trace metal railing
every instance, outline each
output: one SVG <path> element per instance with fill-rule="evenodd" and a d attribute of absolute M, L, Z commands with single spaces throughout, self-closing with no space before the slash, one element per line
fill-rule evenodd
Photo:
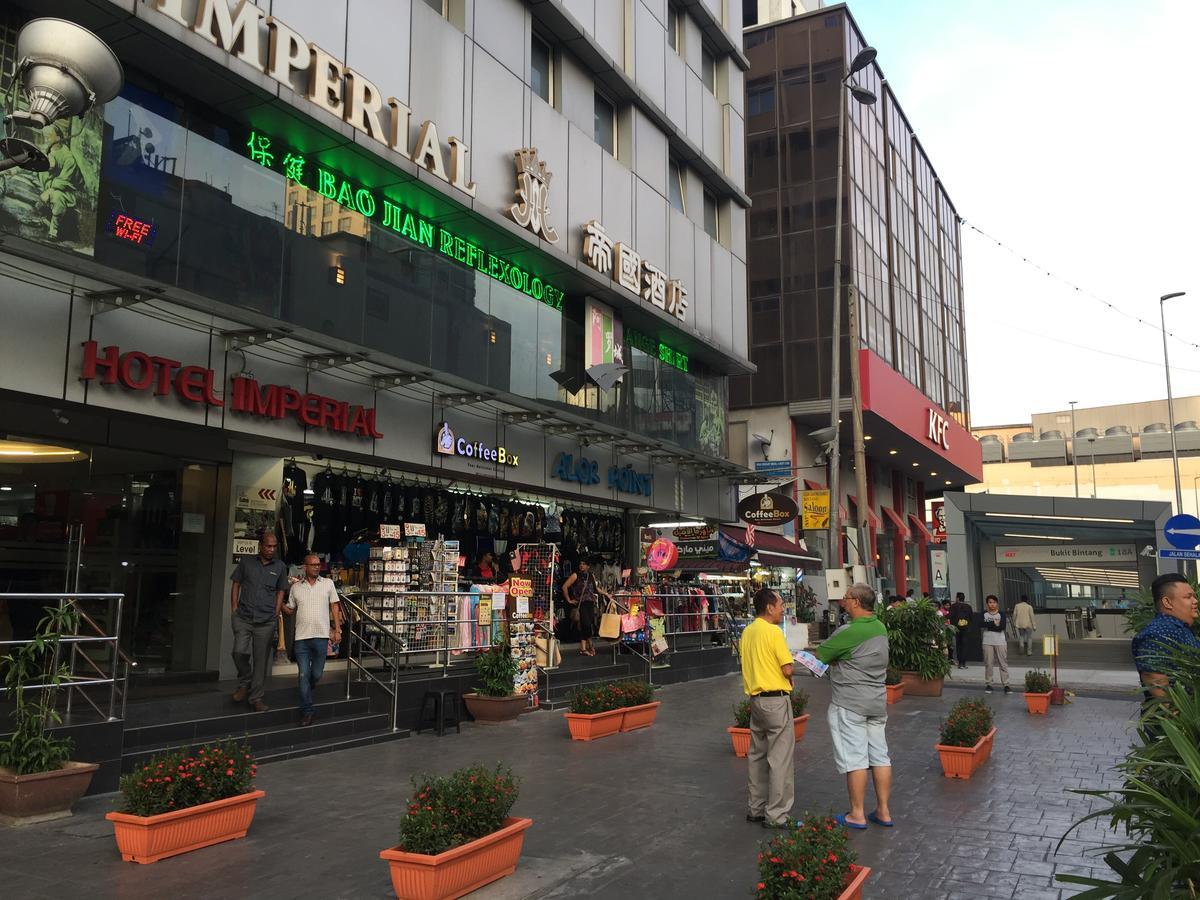
<path fill-rule="evenodd" d="M 720 596 L 687 592 L 667 593 L 656 591 L 621 590 L 611 594 L 619 610 L 625 616 L 634 605 L 645 618 L 644 640 L 629 640 L 624 632 L 617 644 L 625 647 L 645 659 L 648 665 L 647 676 L 651 681 L 654 666 L 684 645 L 703 651 L 717 649 L 730 650 L 729 631 L 729 619 Z M 654 642 L 660 638 L 666 642 L 666 649 L 655 653 Z"/>
<path fill-rule="evenodd" d="M 60 609 L 72 607 L 75 613 L 73 633 L 60 635 L 51 664 L 51 672 L 59 669 L 61 649 L 67 648 L 66 673 L 58 687 L 65 691 L 66 713 L 70 714 L 77 696 L 87 703 L 98 716 L 110 721 L 125 718 L 130 675 L 137 663 L 119 647 L 124 593 L 97 593 L 63 592 L 59 593 L 0 593 L 0 600 L 6 601 L 11 609 L 13 603 L 38 603 L 44 608 L 54 606 Z M 101 618 L 111 623 L 111 633 L 100 625 L 83 606 L 105 604 L 105 614 Z M 107 686 L 107 712 L 88 694 L 88 689 Z M 0 648 L 14 648 L 31 644 L 33 639 L 0 641 Z M 43 682 L 25 686 L 26 690 L 53 690 L 56 686 Z M 87 651 L 98 646 L 102 649 L 99 657 Z M 0 686 L 0 697 L 7 693 L 7 688 Z"/>

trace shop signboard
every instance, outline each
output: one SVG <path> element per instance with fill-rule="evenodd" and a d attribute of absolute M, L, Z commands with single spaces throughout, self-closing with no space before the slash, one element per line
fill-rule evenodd
<path fill-rule="evenodd" d="M 738 503 L 737 511 L 740 519 L 757 526 L 773 526 L 782 525 L 795 519 L 799 511 L 794 500 L 781 494 L 767 492 L 747 496 Z"/>
<path fill-rule="evenodd" d="M 931 501 L 930 506 L 933 529 L 933 534 L 935 542 L 945 542 L 947 537 L 946 527 L 945 508 L 944 500 Z"/>
<path fill-rule="evenodd" d="M 668 280 L 666 272 L 644 259 L 627 243 L 613 240 L 599 221 L 590 219 L 583 227 L 584 234 L 582 252 L 585 263 L 602 275 L 608 275 L 621 287 L 673 316 L 681 322 L 685 320 L 688 306 L 687 291 L 680 280 Z"/>
<path fill-rule="evenodd" d="M 784 476 L 790 476 L 793 468 L 791 459 L 782 459 L 778 460 L 759 460 L 754 462 L 754 468 L 757 473 L 762 474 Z"/>
<path fill-rule="evenodd" d="M 589 486 L 601 483 L 600 463 L 581 455 L 577 458 L 573 453 L 559 452 L 550 471 L 550 478 Z M 652 495 L 653 487 L 653 474 L 634 471 L 632 466 L 628 464 L 624 466 L 612 465 L 608 467 L 606 475 L 608 487 L 616 492 L 648 497 Z"/>
<path fill-rule="evenodd" d="M 807 490 L 802 492 L 801 499 L 803 513 L 802 524 L 804 530 L 821 530 L 828 529 L 830 516 L 830 490 Z"/>
<path fill-rule="evenodd" d="M 718 527 L 705 524 L 659 528 L 646 527 L 641 529 L 640 536 L 641 559 L 645 560 L 652 543 L 662 537 L 670 541 L 675 545 L 680 559 L 718 558 L 717 535 Z"/>
<path fill-rule="evenodd" d="M 509 578 L 508 587 L 508 594 L 517 598 L 528 598 L 533 596 L 533 584 L 531 579 L 513 576 Z"/>
<path fill-rule="evenodd" d="M 519 457 L 502 446 L 493 447 L 481 441 L 473 441 L 469 438 L 457 437 L 449 422 L 443 421 L 436 432 L 434 449 L 439 454 L 449 456 L 458 456 L 513 467 L 519 466 Z"/>
<path fill-rule="evenodd" d="M 258 535 L 265 529 L 273 529 L 275 525 L 277 504 L 277 489 L 260 485 L 239 485 L 236 492 L 231 552 L 234 563 L 242 557 L 257 554 L 258 550 Z"/>
<path fill-rule="evenodd" d="M 624 364 L 624 346 L 622 322 L 620 317 L 608 306 L 588 297 L 585 306 L 585 325 L 584 366 L 587 371 L 598 365 L 607 364 Z"/>

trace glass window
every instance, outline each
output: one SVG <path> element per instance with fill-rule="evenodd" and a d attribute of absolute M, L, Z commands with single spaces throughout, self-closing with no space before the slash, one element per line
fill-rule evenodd
<path fill-rule="evenodd" d="M 704 230 L 715 240 L 719 240 L 719 231 L 718 208 L 716 199 L 709 191 L 704 190 Z"/>
<path fill-rule="evenodd" d="M 533 92 L 549 104 L 554 105 L 553 88 L 553 56 L 551 48 L 547 42 L 540 38 L 537 34 L 533 34 L 531 40 L 531 60 L 530 83 Z"/>
<path fill-rule="evenodd" d="M 778 145 L 775 133 L 771 132 L 760 136 L 749 138 L 746 143 L 746 191 L 751 194 L 775 190 L 779 185 L 778 162 Z"/>
<path fill-rule="evenodd" d="M 615 107 L 608 99 L 597 91 L 594 95 L 594 140 L 608 152 L 615 156 L 615 140 L 616 136 Z"/>
<path fill-rule="evenodd" d="M 677 53 L 682 53 L 682 42 L 681 38 L 682 18 L 678 10 L 673 3 L 669 3 L 667 7 L 667 38 L 669 46 Z"/>
<path fill-rule="evenodd" d="M 686 214 L 686 208 L 684 184 L 684 170 L 675 160 L 669 160 L 669 181 L 668 188 L 670 205 L 680 212 Z"/>
<path fill-rule="evenodd" d="M 710 92 L 715 94 L 716 78 L 716 63 L 715 58 L 711 52 L 706 47 L 701 49 L 701 75 L 702 81 L 705 86 Z"/>

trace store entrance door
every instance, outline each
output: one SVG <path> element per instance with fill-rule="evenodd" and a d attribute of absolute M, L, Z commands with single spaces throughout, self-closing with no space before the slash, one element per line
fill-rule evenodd
<path fill-rule="evenodd" d="M 124 593 L 120 647 L 138 663 L 133 695 L 148 682 L 199 681 L 209 676 L 209 624 L 215 608 L 211 588 L 217 467 L 149 453 L 94 446 L 55 446 L 31 440 L 0 440 L 0 593 L 53 593 L 66 589 L 89 593 Z M 43 611 L 36 603 L 14 601 L 0 611 L 0 631 L 21 639 L 32 634 Z M 114 611 L 105 604 L 87 610 L 103 628 L 110 628 Z"/>

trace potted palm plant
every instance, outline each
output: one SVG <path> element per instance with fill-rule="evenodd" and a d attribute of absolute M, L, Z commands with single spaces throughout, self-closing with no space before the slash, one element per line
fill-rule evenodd
<path fill-rule="evenodd" d="M 12 735 L 0 741 L 0 824 L 27 824 L 70 816 L 73 805 L 87 790 L 99 765 L 69 760 L 73 745 L 71 739 L 55 737 L 48 729 L 62 722 L 55 705 L 59 687 L 69 680 L 69 669 L 61 661 L 61 637 L 75 632 L 78 613 L 66 604 L 48 609 L 32 640 L 0 659 L 6 689 L 12 700 Z"/>
<path fill-rule="evenodd" d="M 401 821 L 398 845 L 380 852 L 380 857 L 388 862 L 395 896 L 417 900 L 440 900 L 459 897 L 514 872 L 522 850 L 525 831 L 533 824 L 532 820 L 508 815 L 517 797 L 519 782 L 509 769 L 498 766 L 493 770 L 478 765 L 461 768 L 444 777 L 426 776 L 413 779 L 414 790 Z"/>
<path fill-rule="evenodd" d="M 894 608 L 881 610 L 878 615 L 887 629 L 890 664 L 900 671 L 904 693 L 913 696 L 941 696 L 944 679 L 950 672 L 951 666 L 948 655 L 949 627 L 939 615 L 932 601 L 921 599 L 911 603 L 904 603 Z"/>
<path fill-rule="evenodd" d="M 1031 715 L 1046 715 L 1050 704 L 1052 687 L 1051 679 L 1048 673 L 1035 669 L 1025 673 L 1025 691 L 1024 696 L 1028 711 Z"/>
<path fill-rule="evenodd" d="M 117 846 L 124 860 L 145 864 L 245 836 L 254 817 L 258 800 L 266 794 L 253 786 L 257 767 L 247 746 L 229 742 L 204 745 L 197 750 L 178 750 L 153 758 L 137 770 L 122 777 L 120 787 L 122 795 L 122 810 L 108 813 L 106 818 L 113 823 Z"/>
<path fill-rule="evenodd" d="M 475 667 L 480 683 L 473 692 L 464 693 L 463 697 L 467 710 L 477 722 L 484 724 L 497 724 L 514 720 L 528 708 L 528 696 L 514 692 L 514 682 L 517 666 L 508 646 L 503 643 L 496 643 L 491 648 L 480 651 L 475 658 Z"/>
<path fill-rule="evenodd" d="M 848 841 L 848 832 L 832 816 L 804 813 L 795 824 L 772 839 L 758 854 L 759 880 L 755 886 L 754 897 L 764 900 L 794 900 L 798 898 L 814 898 L 818 900 L 860 900 L 863 885 L 870 873 L 871 869 L 856 864 L 856 853 Z"/>
<path fill-rule="evenodd" d="M 904 691 L 904 686 L 902 676 L 899 670 L 893 667 L 889 666 L 886 671 L 885 680 L 885 686 L 887 694 L 887 704 L 893 704 L 899 701 L 903 697 Z"/>
<path fill-rule="evenodd" d="M 945 776 L 949 778 L 968 779 L 989 758 L 995 732 L 993 712 L 987 704 L 975 699 L 965 698 L 955 703 L 941 728 L 940 742 L 936 745 Z"/>

